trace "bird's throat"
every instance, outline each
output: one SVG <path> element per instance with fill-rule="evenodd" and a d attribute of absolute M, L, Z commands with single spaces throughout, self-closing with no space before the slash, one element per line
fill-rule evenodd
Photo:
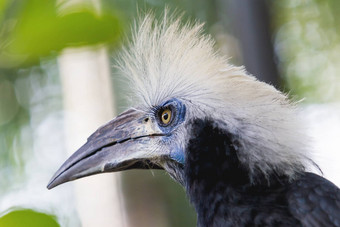
<path fill-rule="evenodd" d="M 227 186 L 236 187 L 243 185 L 249 185 L 249 175 L 246 169 L 242 167 L 233 144 L 233 135 L 220 128 L 216 122 L 208 119 L 196 119 L 191 124 L 191 135 L 186 152 L 186 159 L 184 167 L 184 177 L 187 193 L 191 202 L 194 205 L 199 216 L 203 216 L 209 219 L 209 216 L 204 209 L 207 205 L 211 203 L 211 195 L 215 194 L 220 188 L 224 190 Z M 203 213 L 205 215 L 199 215 Z"/>
<path fill-rule="evenodd" d="M 235 150 L 233 135 L 220 128 L 216 122 L 208 119 L 196 119 L 191 124 L 191 136 L 186 151 L 185 174 L 186 182 L 189 187 L 193 184 L 205 184 L 206 190 L 214 186 L 214 182 L 228 182 L 228 184 L 233 184 L 237 185 L 249 183 L 249 175 L 246 168 L 243 168 L 238 158 L 236 148 Z"/>

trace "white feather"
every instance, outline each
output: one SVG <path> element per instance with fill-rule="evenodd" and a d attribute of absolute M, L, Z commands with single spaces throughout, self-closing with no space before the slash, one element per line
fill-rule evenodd
<path fill-rule="evenodd" d="M 159 21 L 149 14 L 135 26 L 132 42 L 122 53 L 119 64 L 120 71 L 129 78 L 136 95 L 134 99 L 139 107 L 147 111 L 152 107 L 172 98 L 176 98 L 184 101 L 188 107 L 187 118 L 202 117 L 208 117 L 224 122 L 226 129 L 240 137 L 240 161 L 248 167 L 254 178 L 259 172 L 267 175 L 271 173 L 284 174 L 293 178 L 296 173 L 303 170 L 309 162 L 303 127 L 297 113 L 296 106 L 289 101 L 287 96 L 277 90 L 272 86 L 257 80 L 251 76 L 241 67 L 236 67 L 228 63 L 227 58 L 214 51 L 214 42 L 211 37 L 202 33 L 203 25 L 198 23 L 181 25 L 180 19 L 170 19 L 166 12 L 163 19 Z"/>

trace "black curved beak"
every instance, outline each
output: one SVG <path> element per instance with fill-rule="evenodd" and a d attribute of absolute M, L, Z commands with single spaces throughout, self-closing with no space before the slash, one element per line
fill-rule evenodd
<path fill-rule="evenodd" d="M 50 189 L 60 184 L 90 175 L 106 172 L 112 172 L 136 168 L 161 168 L 151 160 L 158 158 L 160 154 L 156 152 L 158 145 L 157 138 L 165 135 L 158 127 L 154 120 L 144 112 L 134 109 L 130 109 L 121 114 L 114 119 L 103 126 L 90 136 L 85 144 L 65 161 L 65 162 L 54 175 L 48 184 L 47 188 Z"/>

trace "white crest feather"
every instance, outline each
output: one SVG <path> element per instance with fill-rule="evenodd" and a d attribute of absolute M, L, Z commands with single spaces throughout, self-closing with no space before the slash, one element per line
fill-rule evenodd
<path fill-rule="evenodd" d="M 297 116 L 295 105 L 290 102 L 287 97 L 272 86 L 256 80 L 253 76 L 248 75 L 243 68 L 230 65 L 225 57 L 219 55 L 214 49 L 214 42 L 210 37 L 202 33 L 203 25 L 198 23 L 181 25 L 180 20 L 169 19 L 166 12 L 163 20 L 158 21 L 149 13 L 135 28 L 133 38 L 128 48 L 124 50 L 120 58 L 119 67 L 124 74 L 130 79 L 136 95 L 135 100 L 139 108 L 148 109 L 172 98 L 176 98 L 185 101 L 188 106 L 187 118 L 200 117 L 208 117 L 225 122 L 225 126 L 228 131 L 237 135 L 240 139 L 239 157 L 242 163 L 250 169 L 253 177 L 260 173 L 267 175 L 272 172 L 287 175 L 293 178 L 296 173 L 303 170 L 309 161 L 304 142 L 305 138 L 300 121 Z"/>

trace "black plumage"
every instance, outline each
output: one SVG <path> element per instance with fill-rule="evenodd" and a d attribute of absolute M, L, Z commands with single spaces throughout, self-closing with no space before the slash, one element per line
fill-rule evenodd
<path fill-rule="evenodd" d="M 187 157 L 184 170 L 184 177 L 188 195 L 198 214 L 198 226 L 325 226 L 340 226 L 340 190 L 333 184 L 327 180 L 312 173 L 302 172 L 297 175 L 295 180 L 290 181 L 286 176 L 278 176 L 273 173 L 268 177 L 259 176 L 255 182 L 249 178 L 249 170 L 242 166 L 238 158 L 238 147 L 237 136 L 222 130 L 216 122 L 207 119 L 203 120 L 198 119 L 192 122 L 191 135 L 187 149 Z"/>

